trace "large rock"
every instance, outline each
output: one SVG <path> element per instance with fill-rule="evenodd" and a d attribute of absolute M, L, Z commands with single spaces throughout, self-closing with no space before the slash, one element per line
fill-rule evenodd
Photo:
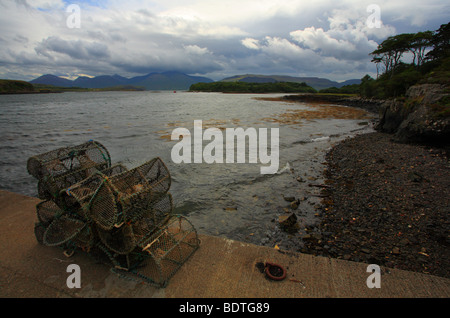
<path fill-rule="evenodd" d="M 426 142 L 441 143 L 449 140 L 450 134 L 450 114 L 448 111 L 449 106 L 448 104 L 449 96 L 448 89 L 444 86 L 437 84 L 423 84 L 410 87 L 407 92 L 405 98 L 386 101 L 383 106 L 382 115 L 379 123 L 376 128 L 380 131 L 394 134 L 394 139 L 401 142 Z"/>

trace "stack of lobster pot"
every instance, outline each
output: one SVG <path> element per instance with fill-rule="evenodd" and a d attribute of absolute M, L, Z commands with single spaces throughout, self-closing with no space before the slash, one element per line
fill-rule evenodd
<path fill-rule="evenodd" d="M 164 287 L 175 273 L 196 250 L 199 246 L 197 232 L 191 223 L 183 216 L 173 214 L 173 200 L 169 190 L 171 182 L 170 172 L 159 156 L 137 167 L 129 169 L 120 164 L 112 165 L 109 153 L 105 147 L 94 140 L 77 146 L 61 148 L 29 158 L 27 164 L 28 172 L 38 180 L 38 195 L 43 201 L 36 205 L 38 221 L 35 226 L 35 234 L 38 242 L 45 245 L 62 247 L 66 256 L 70 257 L 76 249 L 80 249 L 111 265 L 113 271 L 122 275 L 136 277 L 158 286 Z"/>

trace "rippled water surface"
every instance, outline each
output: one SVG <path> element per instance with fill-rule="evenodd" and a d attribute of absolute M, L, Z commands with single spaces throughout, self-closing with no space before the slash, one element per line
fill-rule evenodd
<path fill-rule="evenodd" d="M 266 95 L 174 92 L 97 92 L 27 95 L 0 95 L 0 188 L 32 196 L 37 196 L 37 181 L 27 173 L 26 162 L 29 157 L 61 147 L 80 144 L 92 139 L 102 143 L 110 153 L 113 163 L 122 163 L 130 169 L 158 156 L 167 164 L 172 177 L 171 191 L 175 204 L 175 213 L 186 215 L 200 233 L 216 235 L 262 245 L 273 246 L 279 243 L 278 217 L 290 209 L 289 204 L 283 197 L 293 196 L 302 200 L 296 213 L 299 218 L 299 235 L 303 226 L 314 221 L 319 198 L 320 189 L 312 185 L 321 184 L 325 152 L 335 143 L 354 134 L 371 131 L 371 126 L 364 123 L 369 120 L 359 113 L 355 116 L 338 116 L 344 107 L 329 109 L 318 116 L 313 112 L 322 106 L 266 100 L 260 98 L 283 96 L 279 94 Z M 172 147 L 178 142 L 169 140 L 173 129 L 183 126 L 193 133 L 194 120 L 202 120 L 203 129 L 217 127 L 225 134 L 225 128 L 279 128 L 280 155 L 278 173 L 267 175 L 260 174 L 261 163 L 238 163 L 231 164 L 183 163 L 177 164 L 172 161 L 171 154 Z"/>

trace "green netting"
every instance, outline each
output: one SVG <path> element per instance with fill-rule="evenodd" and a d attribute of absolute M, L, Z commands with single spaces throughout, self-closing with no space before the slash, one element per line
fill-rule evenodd
<path fill-rule="evenodd" d="M 171 184 L 170 174 L 165 164 L 157 157 L 133 169 L 128 169 L 122 165 L 111 165 L 111 159 L 105 147 L 93 140 L 77 146 L 61 148 L 29 158 L 27 165 L 28 172 L 38 179 L 38 195 L 43 201 L 36 205 L 37 221 L 34 230 L 37 242 L 49 246 L 59 246 L 66 250 L 64 254 L 69 257 L 75 249 L 81 249 L 109 265 L 119 274 L 143 279 L 158 286 L 165 286 L 174 273 L 198 247 L 199 243 L 195 229 L 187 219 L 181 216 L 172 214 L 173 208 L 172 195 L 168 192 Z"/>
<path fill-rule="evenodd" d="M 155 158 L 140 166 L 125 172 L 115 175 L 108 179 L 108 183 L 111 188 L 115 192 L 118 203 L 125 214 L 131 209 L 140 208 L 144 210 L 147 210 L 151 204 L 157 200 L 169 190 L 171 183 L 171 179 L 170 174 L 166 166 L 160 158 Z"/>
<path fill-rule="evenodd" d="M 80 248 L 85 251 L 89 252 L 91 248 L 95 245 L 98 238 L 95 233 L 95 229 L 91 224 L 87 224 L 72 240 L 72 241 L 75 246 Z"/>
<path fill-rule="evenodd" d="M 56 205 L 54 201 L 50 200 L 46 200 L 41 202 L 36 205 L 36 209 L 37 215 L 39 221 L 43 226 L 48 227 L 50 224 L 54 219 L 56 217 L 63 214 L 63 210 L 62 210 Z"/>
<path fill-rule="evenodd" d="M 36 156 L 30 157 L 27 162 L 27 169 L 30 174 L 39 180 L 42 180 L 46 177 L 51 177 L 55 178 L 62 175 L 78 170 L 85 170 L 87 175 L 99 167 L 103 167 L 99 170 L 105 169 L 111 166 L 111 159 L 108 151 L 103 145 L 95 141 L 90 141 L 76 146 L 59 148 Z"/>
<path fill-rule="evenodd" d="M 35 222 L 34 232 L 36 239 L 40 244 L 44 244 L 43 241 L 44 234 L 47 228 L 48 227 L 39 222 L 37 222 L 36 224 Z"/>
<path fill-rule="evenodd" d="M 72 239 L 76 237 L 83 229 L 86 225 L 86 223 L 78 219 L 72 218 L 67 215 L 62 215 L 61 217 L 55 218 L 46 230 L 43 237 L 43 241 L 45 245 L 50 246 L 58 246 L 62 245 Z"/>
<path fill-rule="evenodd" d="M 136 247 L 136 240 L 135 236 L 133 232 L 133 228 L 131 224 L 125 224 L 120 227 L 107 231 L 97 228 L 99 237 L 103 244 L 110 250 L 118 254 L 128 254 L 133 251 Z"/>
<path fill-rule="evenodd" d="M 123 269 L 116 269 L 116 272 L 131 277 L 134 275 L 160 287 L 165 287 L 170 279 L 176 272 L 198 248 L 200 243 L 194 226 L 184 217 L 180 215 L 172 215 L 167 222 L 158 226 L 156 231 L 140 240 L 137 244 L 141 250 L 135 253 L 139 255 L 142 261 L 136 267 L 129 269 L 126 274 Z"/>
<path fill-rule="evenodd" d="M 172 216 L 173 204 L 172 196 L 170 193 L 166 193 L 157 200 L 155 200 L 153 205 L 146 210 L 136 209 L 137 211 L 130 210 L 129 213 L 130 213 L 129 218 L 132 220 L 133 230 L 138 240 L 142 240 L 143 238 L 147 236 L 154 231 L 158 230 L 158 226 L 167 222 L 168 218 Z"/>

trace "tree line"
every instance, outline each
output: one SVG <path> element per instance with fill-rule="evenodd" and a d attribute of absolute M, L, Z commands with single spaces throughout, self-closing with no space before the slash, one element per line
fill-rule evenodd
<path fill-rule="evenodd" d="M 418 67 L 424 64 L 424 62 L 442 58 L 448 56 L 449 52 L 449 24 L 444 24 L 436 31 L 426 31 L 415 33 L 405 33 L 389 37 L 380 44 L 378 45 L 377 49 L 370 53 L 372 60 L 377 66 L 377 72 L 379 76 L 380 63 L 384 69 L 384 73 L 388 73 L 392 75 L 396 68 L 400 65 L 403 54 L 409 52 L 413 54 L 412 64 Z M 426 51 L 430 48 L 433 48 L 427 54 Z"/>
<path fill-rule="evenodd" d="M 197 83 L 190 86 L 190 91 L 213 92 L 236 93 L 308 93 L 314 93 L 317 91 L 305 83 L 289 82 L 278 82 L 260 83 L 238 82 L 228 82 L 218 81 L 220 82 L 202 83 Z"/>
<path fill-rule="evenodd" d="M 428 81 L 432 81 L 444 84 L 450 84 L 450 23 L 441 25 L 437 31 L 423 31 L 415 33 L 405 33 L 392 36 L 389 37 L 378 45 L 377 49 L 369 54 L 372 58 L 371 62 L 375 63 L 377 70 L 377 79 L 375 80 L 368 75 L 362 78 L 360 88 L 360 95 L 367 97 L 372 97 L 385 98 L 403 95 L 410 86 L 420 82 Z M 405 57 L 406 53 L 410 53 L 412 58 L 412 62 L 408 64 L 401 59 Z"/>

